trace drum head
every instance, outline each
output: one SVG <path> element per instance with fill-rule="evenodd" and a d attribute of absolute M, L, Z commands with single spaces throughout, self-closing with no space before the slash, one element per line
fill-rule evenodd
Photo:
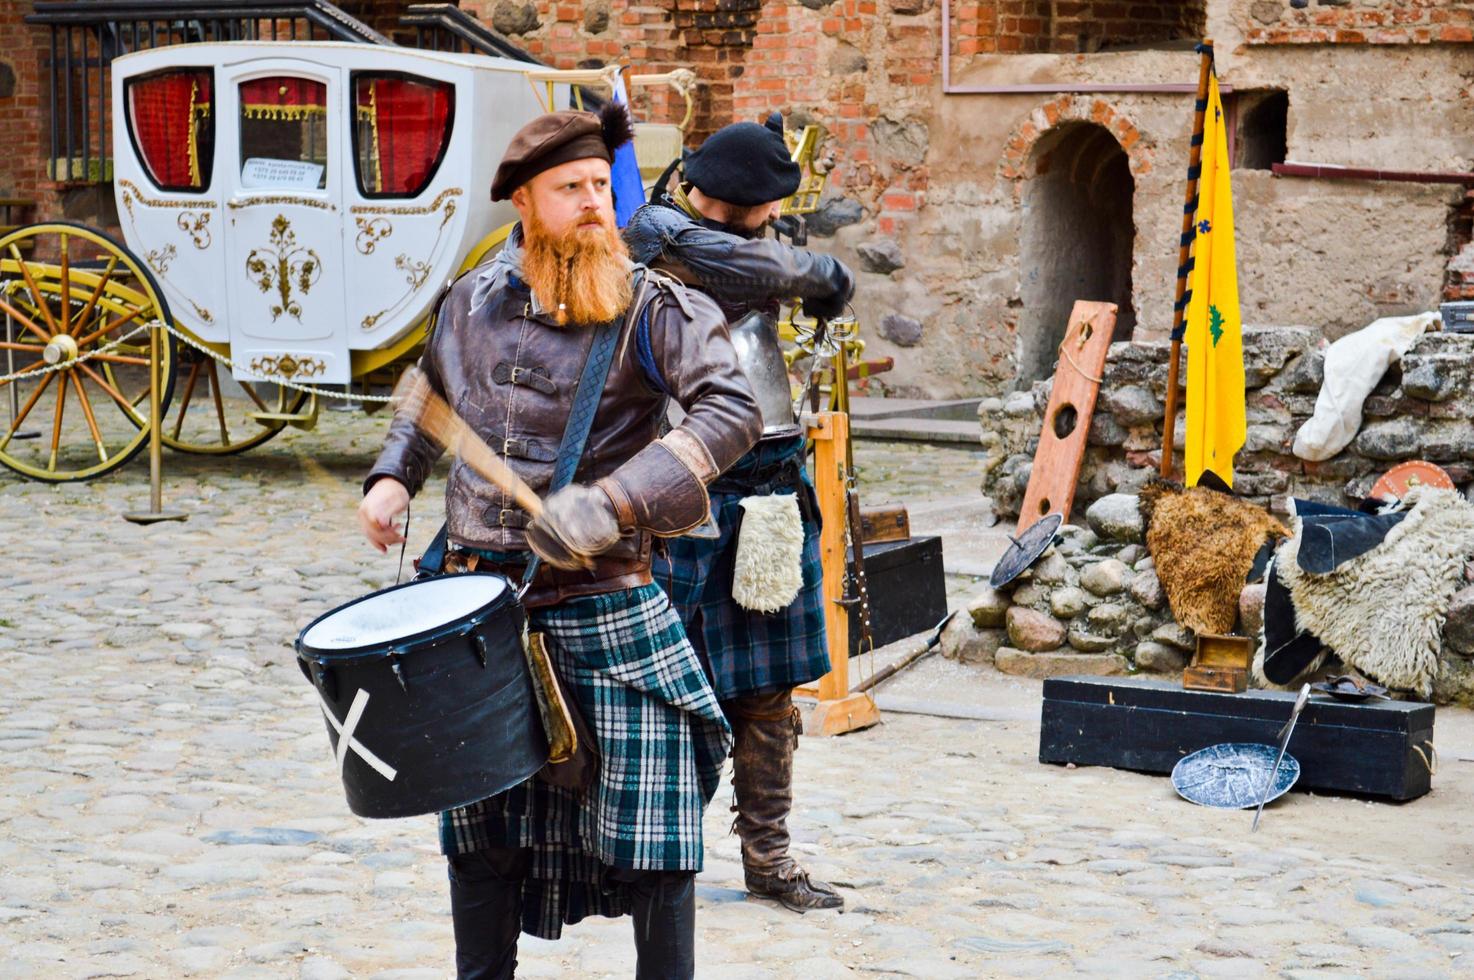
<path fill-rule="evenodd" d="M 489 574 L 460 574 L 420 580 L 377 592 L 331 611 L 308 626 L 299 637 L 298 648 L 326 654 L 356 652 L 405 642 L 463 622 L 510 592 L 509 583 L 502 576 Z"/>

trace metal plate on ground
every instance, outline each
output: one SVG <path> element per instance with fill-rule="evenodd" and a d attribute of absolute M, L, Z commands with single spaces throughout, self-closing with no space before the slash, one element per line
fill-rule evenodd
<path fill-rule="evenodd" d="M 1255 743 L 1225 743 L 1210 746 L 1183 757 L 1172 770 L 1171 778 L 1174 788 L 1183 798 L 1199 805 L 1220 809 L 1244 809 L 1258 806 L 1278 752 L 1277 746 Z M 1271 801 L 1287 792 L 1300 777 L 1300 763 L 1287 753 L 1281 762 L 1274 785 L 1265 799 Z"/>

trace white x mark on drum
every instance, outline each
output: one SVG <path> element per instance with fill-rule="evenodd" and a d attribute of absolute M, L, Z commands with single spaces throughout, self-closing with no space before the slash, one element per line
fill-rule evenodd
<path fill-rule="evenodd" d="M 367 690 L 359 689 L 356 694 L 345 719 L 342 723 L 337 720 L 325 698 L 319 693 L 321 707 L 329 723 L 339 734 L 336 754 L 341 776 L 349 750 L 356 752 L 366 763 L 387 780 L 393 782 L 398 772 L 366 748 L 363 744 L 352 736 L 364 713 L 369 697 Z"/>

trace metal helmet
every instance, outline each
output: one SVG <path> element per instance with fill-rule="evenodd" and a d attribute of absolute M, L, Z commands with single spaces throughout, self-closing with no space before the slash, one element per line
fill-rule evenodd
<path fill-rule="evenodd" d="M 738 360 L 756 397 L 763 418 L 763 437 L 794 435 L 799 431 L 793 414 L 792 393 L 786 365 L 780 348 L 774 318 L 760 311 L 751 311 L 729 327 L 731 339 L 736 350 Z"/>

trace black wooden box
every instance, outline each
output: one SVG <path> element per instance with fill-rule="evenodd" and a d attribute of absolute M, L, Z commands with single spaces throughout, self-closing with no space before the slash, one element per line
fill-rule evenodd
<path fill-rule="evenodd" d="M 1106 766 L 1155 773 L 1169 773 L 1181 757 L 1210 745 L 1229 742 L 1275 743 L 1296 699 L 1293 693 L 1253 690 L 1236 694 L 1184 690 L 1176 683 L 1136 678 L 1068 677 L 1045 680 L 1039 752 L 1040 762 Z M 1296 788 L 1348 792 L 1408 800 L 1424 795 L 1430 790 L 1434 712 L 1431 704 L 1394 701 L 1340 702 L 1316 694 L 1303 710 L 1286 751 L 1301 763 L 1302 773 Z"/>
<path fill-rule="evenodd" d="M 934 628 L 948 612 L 941 540 L 938 536 L 919 536 L 901 541 L 866 543 L 863 548 L 868 593 L 870 598 L 873 641 L 876 647 Z M 860 652 L 860 630 L 859 607 L 849 607 L 851 656 Z M 852 552 L 847 552 L 852 573 L 853 569 Z"/>

